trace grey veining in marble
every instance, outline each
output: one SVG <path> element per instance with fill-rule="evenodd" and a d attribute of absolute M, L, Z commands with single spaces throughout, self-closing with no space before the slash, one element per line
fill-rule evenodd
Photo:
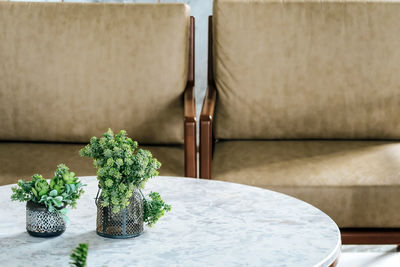
<path fill-rule="evenodd" d="M 25 229 L 25 203 L 13 202 L 9 200 L 11 193 L 10 186 L 0 186 L 0 266 L 68 266 L 69 255 L 74 247 L 83 242 L 89 242 L 88 266 L 245 266 L 329 266 L 340 253 L 340 233 L 335 223 L 326 215 L 309 204 L 282 194 L 258 188 L 224 182 L 186 178 L 158 177 L 153 179 L 148 183 L 146 191 L 158 191 L 168 204 L 172 204 L 172 211 L 165 216 L 152 228 L 146 228 L 144 234 L 134 239 L 120 240 L 102 238 L 95 233 L 96 211 L 94 200 L 97 188 L 96 177 L 86 177 L 82 180 L 87 184 L 86 192 L 79 201 L 77 209 L 70 211 L 69 216 L 71 220 L 65 233 L 59 237 L 48 239 L 35 238 L 28 235 Z"/>

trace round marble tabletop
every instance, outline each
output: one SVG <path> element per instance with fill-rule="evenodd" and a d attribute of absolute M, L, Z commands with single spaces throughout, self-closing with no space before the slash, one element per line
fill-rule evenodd
<path fill-rule="evenodd" d="M 95 177 L 83 177 L 82 180 L 87 184 L 86 191 L 78 203 L 78 207 L 69 212 L 70 221 L 64 234 L 58 237 L 48 239 L 29 236 L 25 229 L 25 204 L 10 201 L 10 185 L 0 187 L 0 262 L 2 266 L 68 266 L 69 254 L 80 243 L 89 242 L 88 267 L 95 266 L 239 266 L 247 265 L 256 266 L 330 266 L 339 255 L 341 243 L 339 228 L 327 215 L 307 203 L 280 193 L 254 187 L 211 180 L 171 177 L 159 177 L 149 180 L 145 191 L 158 191 L 166 202 L 172 205 L 172 211 L 168 213 L 152 228 L 146 228 L 141 236 L 131 239 L 109 239 L 98 236 L 95 231 L 96 211 L 94 200 L 97 188 L 97 181 Z"/>

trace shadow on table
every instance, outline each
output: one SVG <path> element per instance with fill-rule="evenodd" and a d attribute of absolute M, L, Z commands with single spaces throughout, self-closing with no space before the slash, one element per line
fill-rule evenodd
<path fill-rule="evenodd" d="M 38 256 L 39 254 L 49 253 L 60 256 L 65 255 L 69 255 L 73 249 L 80 243 L 89 243 L 90 250 L 106 250 L 112 246 L 112 244 L 119 243 L 129 242 L 136 239 L 112 239 L 101 237 L 93 230 L 81 233 L 68 233 L 68 228 L 65 233 L 58 237 L 44 238 L 30 236 L 27 231 L 5 237 L 0 237 L 0 246 L 2 249 L 2 253 L 13 252 L 15 250 L 19 250 L 23 249 L 24 253 Z"/>
<path fill-rule="evenodd" d="M 65 233 L 60 236 L 56 237 L 45 238 L 35 237 L 30 236 L 26 231 L 16 234 L 5 237 L 0 237 L 0 246 L 2 249 L 2 253 L 6 253 L 7 250 L 22 249 L 30 254 L 34 254 L 46 248 L 52 251 L 65 251 L 69 253 L 74 248 L 80 243 L 89 243 L 89 245 L 94 245 L 96 242 L 96 247 L 103 246 L 101 245 L 108 246 L 107 242 L 97 242 L 103 239 L 105 239 L 97 235 L 94 230 L 78 234 L 74 233 Z"/>

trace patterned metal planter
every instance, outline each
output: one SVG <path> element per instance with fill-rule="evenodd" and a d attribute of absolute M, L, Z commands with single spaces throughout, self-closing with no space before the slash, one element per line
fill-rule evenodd
<path fill-rule="evenodd" d="M 134 190 L 128 207 L 118 213 L 113 213 L 110 206 L 108 207 L 102 207 L 99 200 L 98 202 L 96 196 L 97 214 L 97 226 L 96 231 L 98 235 L 109 238 L 122 239 L 130 238 L 138 236 L 143 232 L 143 201 L 142 196 L 138 190 Z"/>
<path fill-rule="evenodd" d="M 28 200 L 26 207 L 26 228 L 28 233 L 33 236 L 38 237 L 52 237 L 61 235 L 66 229 L 66 222 L 64 218 L 60 214 L 56 212 L 49 212 L 47 208 L 44 204 L 39 204 Z"/>

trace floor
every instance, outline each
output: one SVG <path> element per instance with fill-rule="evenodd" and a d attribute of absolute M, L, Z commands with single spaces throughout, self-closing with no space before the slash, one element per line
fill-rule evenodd
<path fill-rule="evenodd" d="M 396 252 L 396 246 L 391 246 L 387 245 L 383 246 L 369 246 L 344 245 L 342 248 L 342 253 L 337 267 L 393 267 L 400 266 L 400 252 Z"/>

